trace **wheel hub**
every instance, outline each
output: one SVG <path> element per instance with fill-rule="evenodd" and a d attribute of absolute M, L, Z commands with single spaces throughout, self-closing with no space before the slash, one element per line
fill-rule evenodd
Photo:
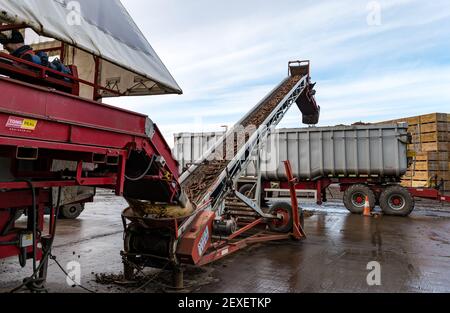
<path fill-rule="evenodd" d="M 277 227 L 278 227 L 286 225 L 289 223 L 289 212 L 283 209 L 277 209 L 273 212 L 280 218 L 277 219 L 275 219 L 271 222 Z"/>
<path fill-rule="evenodd" d="M 405 201 L 402 196 L 398 195 L 392 195 L 389 199 L 389 203 L 390 205 L 393 210 L 402 210 L 404 207 L 406 202 Z"/>
<path fill-rule="evenodd" d="M 357 207 L 363 207 L 365 203 L 365 196 L 363 194 L 359 193 L 355 193 L 352 198 L 353 205 Z"/>

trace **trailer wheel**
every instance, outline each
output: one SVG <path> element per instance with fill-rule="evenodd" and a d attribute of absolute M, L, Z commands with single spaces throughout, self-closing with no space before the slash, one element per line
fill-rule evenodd
<path fill-rule="evenodd" d="M 385 189 L 382 193 L 380 197 L 380 206 L 382 210 L 386 215 L 397 216 L 409 216 L 414 209 L 415 203 L 414 199 L 407 189 L 400 186 L 392 186 Z"/>
<path fill-rule="evenodd" d="M 280 202 L 273 205 L 270 210 L 270 214 L 280 216 L 282 219 L 274 219 L 269 223 L 269 227 L 271 231 L 281 233 L 288 233 L 293 230 L 293 226 L 292 209 L 291 205 L 285 202 Z"/>
<path fill-rule="evenodd" d="M 351 213 L 356 214 L 362 214 L 364 210 L 365 200 L 366 196 L 368 196 L 371 209 L 375 208 L 376 198 L 374 193 L 368 186 L 360 184 L 355 184 L 357 185 L 353 185 L 346 190 L 344 194 L 344 205 Z"/>
<path fill-rule="evenodd" d="M 254 184 L 245 184 L 239 188 L 239 192 L 251 200 L 256 199 L 255 195 L 256 191 L 256 185 Z M 268 202 L 265 198 L 265 196 L 263 192 L 261 192 L 260 197 L 261 208 L 262 207 L 268 207 Z"/>
<path fill-rule="evenodd" d="M 61 207 L 60 212 L 60 217 L 64 219 L 77 219 L 81 214 L 84 210 L 84 204 L 78 204 L 80 203 L 76 204 L 68 205 Z"/>
<path fill-rule="evenodd" d="M 239 189 L 239 193 L 243 194 L 245 196 L 250 199 L 254 199 L 255 197 L 255 192 L 256 186 L 253 184 L 245 184 Z"/>

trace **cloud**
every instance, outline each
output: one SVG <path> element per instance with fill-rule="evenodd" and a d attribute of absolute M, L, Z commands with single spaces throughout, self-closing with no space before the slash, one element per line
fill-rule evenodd
<path fill-rule="evenodd" d="M 170 143 L 174 132 L 198 130 L 209 131 L 219 130 L 222 125 L 233 125 L 287 75 L 287 61 L 294 59 L 310 59 L 312 63 L 312 76 L 317 82 L 317 99 L 322 108 L 322 125 L 349 123 L 361 120 L 371 121 L 438 111 L 448 111 L 450 106 L 448 93 L 450 56 L 450 5 L 449 1 L 389 0 L 379 1 L 381 8 L 381 26 L 367 26 L 367 1 L 354 0 L 336 1 L 291 0 L 281 1 L 233 0 L 227 1 L 137 0 L 122 1 L 184 91 L 184 95 L 113 99 L 106 102 L 147 114 L 159 125 Z M 296 109 L 292 109 L 281 125 L 292 127 L 300 127 L 300 118 Z"/>

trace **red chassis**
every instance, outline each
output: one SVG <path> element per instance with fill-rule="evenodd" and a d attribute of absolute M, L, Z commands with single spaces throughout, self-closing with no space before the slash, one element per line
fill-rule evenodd
<path fill-rule="evenodd" d="M 31 207 L 32 199 L 31 193 L 27 190 L 24 191 L 20 190 L 17 191 L 4 192 L 0 193 L 0 259 L 15 256 L 21 256 L 21 263 L 23 264 L 26 259 L 31 257 L 32 250 L 33 250 L 32 246 L 25 247 L 21 247 L 19 241 L 21 234 L 25 235 L 30 232 L 31 228 L 25 229 L 15 227 L 13 219 L 15 215 L 10 212 L 20 208 Z M 36 195 L 37 201 L 37 225 L 39 230 L 43 231 L 44 225 L 44 208 L 49 204 L 50 196 L 48 191 L 41 192 Z M 37 251 L 37 259 L 40 260 L 42 255 L 42 250 L 40 247 Z M 42 235 L 37 238 L 36 243 L 41 241 Z M 29 216 L 34 213 L 30 211 Z M 25 258 L 22 257 L 25 252 Z"/>
<path fill-rule="evenodd" d="M 341 192 L 344 192 L 353 185 L 361 184 L 362 185 L 367 185 L 378 197 L 390 185 L 397 184 L 397 180 L 385 180 L 378 178 L 359 177 L 349 178 L 340 177 L 342 178 L 322 178 L 311 181 L 297 181 L 296 186 L 296 190 L 316 190 L 318 197 L 317 204 L 320 205 L 327 201 L 326 196 L 326 190 L 333 184 L 339 184 Z M 429 199 L 444 202 L 450 202 L 450 197 L 441 194 L 439 190 L 431 188 L 406 188 L 413 197 L 420 198 Z M 285 181 L 283 182 L 276 182 L 277 188 L 282 189 L 289 189 L 289 183 Z M 272 189 L 272 182 L 267 182 L 267 181 L 262 184 L 262 190 Z M 363 197 L 360 201 L 364 202 Z"/>
<path fill-rule="evenodd" d="M 450 202 L 450 196 L 442 195 L 439 190 L 428 188 L 408 188 L 409 191 L 414 197 L 428 199 L 444 202 Z"/>

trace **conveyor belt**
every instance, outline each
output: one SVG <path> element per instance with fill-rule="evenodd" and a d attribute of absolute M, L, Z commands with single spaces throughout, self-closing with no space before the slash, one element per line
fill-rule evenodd
<path fill-rule="evenodd" d="M 309 87 L 309 75 L 294 75 L 287 78 L 282 82 L 271 92 L 225 135 L 194 165 L 184 173 L 180 179 L 181 186 L 189 199 L 199 207 L 209 201 L 214 209 L 225 196 L 228 188 L 227 184 L 230 179 L 237 179 L 247 167 L 252 153 L 262 140 L 281 120 L 288 110 Z M 242 134 L 242 130 L 250 126 L 254 125 L 253 132 L 247 133 L 244 137 L 235 134 Z"/>
<path fill-rule="evenodd" d="M 237 140 L 237 138 L 229 138 L 236 135 L 232 133 L 224 137 L 220 140 L 222 148 L 211 152 L 209 155 L 205 156 L 205 160 L 212 160 L 202 162 L 183 183 L 183 187 L 189 199 L 195 203 L 198 203 L 210 187 L 231 161 L 229 158 L 231 156 L 229 149 L 234 148 L 232 152 L 234 157 L 244 144 L 243 140 Z M 238 123 L 235 127 L 242 125 L 244 128 L 250 125 L 255 125 L 257 129 L 276 107 L 279 103 L 300 79 L 299 75 L 288 79 L 278 88 L 273 92 L 255 109 L 243 120 L 242 124 Z M 227 147 L 227 143 L 234 142 L 234 147 Z"/>

